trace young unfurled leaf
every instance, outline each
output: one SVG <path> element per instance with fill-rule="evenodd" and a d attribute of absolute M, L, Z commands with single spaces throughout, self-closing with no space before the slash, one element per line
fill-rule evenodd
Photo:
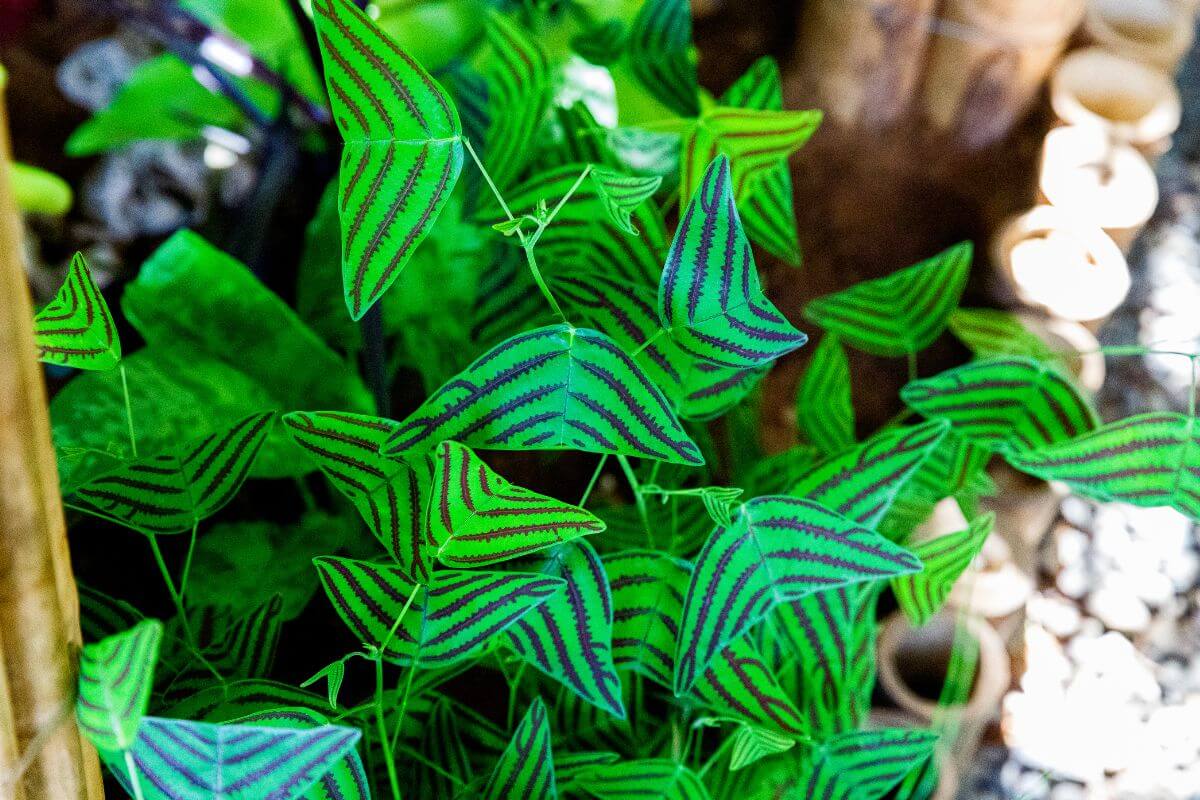
<path fill-rule="evenodd" d="M 98 750 L 111 752 L 128 750 L 133 745 L 140 722 L 148 707 L 162 631 L 162 624 L 154 620 L 145 620 L 129 630 L 84 647 L 80 656 L 79 675 L 79 689 L 75 709 L 80 728 Z"/>
<path fill-rule="evenodd" d="M 631 26 L 626 46 L 628 63 L 639 83 L 670 110 L 683 117 L 693 117 L 699 112 L 698 81 L 695 62 L 692 53 L 692 24 L 690 7 L 687 0 L 645 0 Z"/>
<path fill-rule="evenodd" d="M 1044 479 L 1062 481 L 1082 496 L 1102 500 L 1115 500 L 1148 507 L 1172 506 L 1194 520 L 1200 519 L 1200 429 L 1194 417 L 1162 412 L 1137 415 L 1109 423 L 1081 436 L 1038 450 L 1008 455 L 1009 461 L 1017 469 Z"/>
<path fill-rule="evenodd" d="M 340 617 L 362 642 L 382 649 L 387 660 L 403 665 L 419 662 L 424 667 L 446 666 L 475 656 L 499 634 L 562 588 L 566 582 L 556 578 L 522 573 L 448 570 L 437 573 L 437 583 L 429 588 L 413 582 L 400 567 L 328 556 L 314 559 L 326 591 Z M 389 633 L 413 592 L 419 593 L 390 639 Z"/>
<path fill-rule="evenodd" d="M 371 800 L 368 780 L 362 761 L 355 748 L 351 748 L 302 795 L 303 800 Z M 328 726 L 329 720 L 322 714 L 303 707 L 282 707 L 269 710 L 258 711 L 233 720 L 236 724 L 274 728 L 309 730 Z"/>
<path fill-rule="evenodd" d="M 429 535 L 424 518 L 426 504 L 432 483 L 431 465 L 422 457 L 407 461 L 385 458 L 378 452 L 398 426 L 394 421 L 374 417 L 338 412 L 295 412 L 285 416 L 282 420 L 295 441 L 318 465 L 336 488 L 351 500 L 373 533 L 402 567 L 421 582 L 427 581 L 430 573 L 426 550 L 438 544 Z"/>
<path fill-rule="evenodd" d="M 664 800 L 709 800 L 709 794 L 700 777 L 686 767 L 668 759 L 644 759 L 640 760 L 628 760 L 597 767 L 580 775 L 577 780 L 579 787 L 600 800 L 634 800 L 638 798 L 660 798 Z"/>
<path fill-rule="evenodd" d="M 731 487 L 719 487 L 711 486 L 702 488 L 700 495 L 705 508 L 711 518 L 717 525 L 728 526 L 733 524 L 732 516 L 734 507 L 743 492 L 741 488 Z"/>
<path fill-rule="evenodd" d="M 481 800 L 523 800 L 527 798 L 541 798 L 545 800 L 554 800 L 557 796 L 553 755 L 551 749 L 550 729 L 544 704 L 536 697 L 493 770 L 481 795 Z"/>
<path fill-rule="evenodd" d="M 432 456 L 434 476 L 427 517 L 429 536 L 436 544 L 437 558 L 447 566 L 465 568 L 482 566 L 519 557 L 574 538 L 602 531 L 605 523 L 583 509 L 512 484 L 494 472 L 468 448 L 455 442 L 443 442 Z"/>
<path fill-rule="evenodd" d="M 730 367 L 755 367 L 763 365 L 803 345 L 807 337 L 792 326 L 762 294 L 750 247 L 735 208 L 728 158 L 720 156 L 711 163 L 682 216 L 659 283 L 658 304 L 660 321 L 683 350 L 710 363 Z"/>
<path fill-rule="evenodd" d="M 530 32 L 497 11 L 489 9 L 486 13 L 487 21 L 484 29 L 493 54 L 487 59 L 484 74 L 487 87 L 487 108 L 489 124 L 484 140 L 484 161 L 493 180 L 503 192 L 521 172 L 534 148 L 535 135 L 545 115 L 551 99 L 551 76 L 546 54 Z"/>
<path fill-rule="evenodd" d="M 121 359 L 121 348 L 115 325 L 106 303 L 91 276 L 83 255 L 77 252 L 72 259 L 66 279 L 54 299 L 40 310 L 34 320 L 34 334 L 39 360 L 49 363 L 88 370 L 107 370 L 115 366 Z"/>
<path fill-rule="evenodd" d="M 795 746 L 796 742 L 794 738 L 776 733 L 770 730 L 750 725 L 741 725 L 733 735 L 733 743 L 731 751 L 729 769 L 735 771 L 742 769 L 768 756 L 784 752 Z"/>
<path fill-rule="evenodd" d="M 388 288 L 433 225 L 449 197 L 463 165 L 461 127 L 457 112 L 436 81 L 349 0 L 314 0 L 313 9 L 332 109 L 345 143 L 339 176 L 343 242 L 342 257 L 346 303 L 353 319 L 360 319 Z"/>
<path fill-rule="evenodd" d="M 742 219 L 751 240 L 772 254 L 795 266 L 800 265 L 800 253 L 791 174 L 787 161 L 780 161 L 777 165 L 764 172 L 760 178 L 747 185 L 744 194 L 736 197 L 740 205 Z M 722 96 L 720 102 L 721 106 L 772 111 L 783 111 L 782 79 L 778 65 L 772 57 L 764 56 L 756 61 Z"/>
<path fill-rule="evenodd" d="M 824 453 L 832 454 L 854 446 L 854 413 L 851 396 L 850 368 L 846 354 L 835 334 L 826 334 L 817 346 L 800 385 L 797 401 L 797 418 L 809 441 Z"/>
<path fill-rule="evenodd" d="M 732 176 L 731 196 L 741 204 L 782 165 L 787 169 L 786 158 L 805 144 L 816 130 L 822 119 L 821 111 L 799 110 L 761 110 L 750 108 L 727 108 L 718 106 L 702 113 L 684 134 L 682 144 L 680 197 L 692 197 L 706 182 L 710 163 L 719 157 L 728 159 Z"/>
<path fill-rule="evenodd" d="M 905 403 L 927 417 L 947 419 L 958 433 L 970 441 L 992 449 L 1022 451 L 1035 449 L 1084 434 L 1098 425 L 1098 415 L 1074 383 L 1054 366 L 1026 358 L 1003 357 L 975 361 L 928 378 L 910 382 L 902 389 L 901 396 Z"/>
<path fill-rule="evenodd" d="M 639 234 L 631 219 L 632 212 L 642 203 L 653 195 L 662 182 L 662 176 L 630 176 L 614 170 L 597 167 L 592 169 L 591 176 L 598 189 L 598 194 L 611 221 L 623 230 L 635 236 Z"/>
<path fill-rule="evenodd" d="M 698 557 L 685 600 L 675 664 L 675 689 L 677 696 L 688 690 L 721 649 L 743 634 L 778 604 L 794 601 L 814 591 L 916 571 L 921 565 L 911 553 L 888 542 L 877 534 L 816 503 L 792 497 L 772 496 L 757 498 L 744 505 L 733 526 L 716 528 Z"/>
<path fill-rule="evenodd" d="M 937 736 L 930 732 L 895 728 L 891 729 L 853 731 L 835 736 L 807 754 L 801 763 L 796 780 L 797 797 L 822 797 L 831 800 L 876 800 L 931 757 Z"/>
<path fill-rule="evenodd" d="M 327 683 L 327 697 L 330 709 L 336 709 L 338 705 L 338 698 L 345 675 L 345 663 L 350 656 L 346 656 L 327 665 L 300 684 L 300 688 L 307 688 L 323 678 Z"/>
<path fill-rule="evenodd" d="M 912 550 L 921 560 L 924 566 L 920 572 L 894 578 L 891 582 L 892 589 L 900 606 L 914 626 L 924 625 L 942 606 L 957 580 L 980 552 L 994 524 L 994 515 L 990 513 L 974 518 L 966 530 L 938 537 L 915 545 Z"/>
<path fill-rule="evenodd" d="M 188 442 L 172 451 L 127 462 L 115 470 L 90 481 L 76 490 L 74 497 L 84 508 L 121 525 L 149 534 L 167 534 L 187 531 L 200 521 L 214 514 L 231 500 L 243 483 L 273 421 L 274 411 L 246 417 L 231 427 Z"/>
<path fill-rule="evenodd" d="M 214 724 L 148 717 L 143 720 L 131 752 L 145 800 L 213 800 L 217 798 L 273 800 L 296 800 L 340 762 L 352 750 L 362 734 L 356 729 L 329 725 L 302 730 L 251 725 Z M 104 753 L 115 773 L 123 772 L 124 766 Z"/>
<path fill-rule="evenodd" d="M 455 439 L 476 447 L 495 449 L 570 449 L 626 455 L 694 465 L 703 463 L 697 446 L 687 437 L 663 395 L 619 346 L 598 331 L 558 324 L 521 334 L 496 346 L 426 400 L 393 434 L 383 450 L 388 456 L 428 450 L 444 440 Z"/>
<path fill-rule="evenodd" d="M 810 499 L 827 507 L 865 527 L 872 527 L 878 524 L 903 486 L 941 441 L 949 427 L 948 423 L 938 420 L 911 427 L 884 429 L 853 449 L 825 460 L 809 468 L 789 490 L 789 494 Z"/>
<path fill-rule="evenodd" d="M 1040 338 L 1025 327 L 1020 318 L 1010 312 L 980 308 L 957 308 L 951 314 L 947 324 L 951 332 L 965 344 L 977 358 L 989 358 L 1003 356 L 1012 356 L 1029 358 L 1039 361 L 1062 364 L 1062 359 Z"/>
<path fill-rule="evenodd" d="M 973 250 L 970 242 L 963 242 L 929 259 L 881 278 L 859 283 L 838 292 L 814 299 L 805 309 L 805 317 L 829 331 L 838 333 L 845 342 L 856 348 L 875 355 L 895 357 L 918 352 L 933 342 L 946 326 L 950 314 L 957 305 L 968 278 Z"/>

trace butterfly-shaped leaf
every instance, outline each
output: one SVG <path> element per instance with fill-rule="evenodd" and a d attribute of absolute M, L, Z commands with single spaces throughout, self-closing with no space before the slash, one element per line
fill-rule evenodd
<path fill-rule="evenodd" d="M 428 506 L 428 529 L 439 560 L 450 567 L 471 568 L 516 558 L 574 538 L 602 531 L 605 523 L 583 509 L 512 484 L 494 472 L 469 448 L 455 442 L 443 442 L 432 456 L 434 474 L 432 492 Z"/>
<path fill-rule="evenodd" d="M 876 800 L 931 757 L 937 736 L 930 732 L 895 728 L 891 729 L 853 731 L 835 736 L 807 754 L 800 766 L 795 792 L 787 797 L 806 798 L 822 797 L 831 800 Z"/>
<path fill-rule="evenodd" d="M 664 800 L 709 800 L 709 794 L 700 777 L 686 767 L 668 759 L 643 759 L 623 761 L 598 767 L 579 776 L 578 785 L 588 793 L 600 800 L 637 800 L 641 798 L 660 798 Z"/>
<path fill-rule="evenodd" d="M 296 800 L 351 752 L 361 735 L 357 729 L 328 725 L 302 730 L 251 725 L 215 724 L 149 717 L 143 719 L 132 752 L 144 800 Z M 115 772 L 121 772 L 121 767 L 109 761 Z"/>
<path fill-rule="evenodd" d="M 744 194 L 737 197 L 745 227 L 751 240 L 772 254 L 795 266 L 800 264 L 800 253 L 790 169 L 786 161 L 782 161 L 747 186 Z M 765 56 L 757 60 L 721 97 L 720 106 L 776 111 L 783 110 L 782 81 L 778 65 L 773 58 Z"/>
<path fill-rule="evenodd" d="M 858 283 L 841 291 L 814 299 L 805 309 L 805 317 L 829 331 L 839 334 L 845 342 L 856 348 L 875 355 L 895 357 L 918 352 L 933 342 L 946 326 L 950 313 L 956 308 L 969 275 L 973 249 L 969 242 L 963 242 L 929 259 L 881 278 Z"/>
<path fill-rule="evenodd" d="M 621 684 L 613 662 L 613 606 L 608 579 L 598 554 L 586 541 L 580 540 L 561 546 L 552 552 L 541 567 L 541 574 L 565 581 L 565 589 L 516 622 L 508 631 L 508 642 L 525 660 L 586 700 L 620 719 L 625 719 L 625 710 L 621 698 Z"/>
<path fill-rule="evenodd" d="M 398 563 L 421 581 L 426 581 L 430 575 L 425 551 L 437 544 L 428 534 L 424 513 L 432 482 L 431 466 L 423 457 L 409 461 L 385 458 L 378 452 L 398 426 L 395 421 L 341 412 L 294 412 L 283 417 L 284 424 L 295 441 L 318 465 L 336 488 L 351 500 L 371 530 Z"/>
<path fill-rule="evenodd" d="M 39 359 L 48 363 L 88 370 L 107 370 L 115 366 L 121 359 L 121 348 L 115 325 L 106 303 L 92 278 L 83 255 L 77 252 L 72 259 L 66 279 L 54 299 L 40 310 L 34 320 L 34 333 Z"/>
<path fill-rule="evenodd" d="M 638 232 L 631 219 L 632 212 L 655 193 L 663 180 L 661 176 L 645 176 L 629 175 L 613 170 L 597 166 L 591 171 L 591 176 L 598 189 L 600 198 L 610 220 L 624 231 L 637 236 Z"/>
<path fill-rule="evenodd" d="M 166 534 L 187 531 L 200 521 L 214 514 L 232 499 L 243 483 L 273 421 L 274 411 L 246 417 L 229 428 L 185 443 L 172 451 L 133 460 L 77 488 L 73 497 L 83 508 L 132 529 L 150 534 Z"/>
<path fill-rule="evenodd" d="M 716 106 L 701 113 L 684 134 L 682 140 L 680 197 L 691 197 L 705 184 L 710 163 L 720 157 L 728 160 L 732 174 L 731 194 L 741 204 L 781 166 L 787 168 L 786 158 L 805 144 L 816 130 L 822 119 L 821 111 L 736 108 Z"/>
<path fill-rule="evenodd" d="M 977 358 L 988 358 L 1000 356 L 1018 356 L 1051 363 L 1061 363 L 1061 358 L 1040 338 L 1029 330 L 1018 317 L 1010 312 L 980 308 L 958 308 L 951 313 L 948 323 L 950 331 L 965 344 Z"/>
<path fill-rule="evenodd" d="M 729 770 L 736 771 L 742 769 L 768 756 L 784 752 L 795 746 L 796 742 L 794 738 L 776 733 L 770 730 L 750 725 L 741 725 L 733 735 L 733 742 L 731 749 Z"/>
<path fill-rule="evenodd" d="M 694 465 L 704 462 L 695 443 L 684 432 L 662 393 L 613 340 L 594 330 L 556 325 L 518 335 L 493 348 L 427 399 L 393 434 L 384 449 L 387 456 L 429 450 L 445 439 L 454 439 L 476 447 L 495 449 L 569 449 L 628 455 Z"/>
<path fill-rule="evenodd" d="M 528 798 L 540 798 L 544 800 L 554 800 L 557 796 L 550 732 L 545 705 L 536 697 L 493 770 L 480 797 L 484 800 L 524 800 Z"/>
<path fill-rule="evenodd" d="M 75 709 L 80 728 L 88 739 L 101 751 L 125 751 L 133 745 L 140 722 L 148 707 L 162 631 L 161 622 L 147 619 L 130 629 L 83 648 L 79 667 L 79 688 Z"/>
<path fill-rule="evenodd" d="M 872 527 L 878 524 L 905 483 L 923 463 L 944 437 L 949 426 L 945 421 L 935 420 L 915 426 L 884 429 L 853 449 L 827 459 L 807 469 L 789 490 L 789 494 L 815 501 L 866 527 Z"/>
<path fill-rule="evenodd" d="M 1174 413 L 1148 413 L 1117 420 L 1078 437 L 1039 450 L 1009 455 L 1009 462 L 1018 469 L 1044 479 L 1062 481 L 1082 496 L 1102 500 L 1115 500 L 1146 507 L 1167 506 L 1175 508 L 1194 520 L 1200 520 L 1200 428 L 1196 418 Z"/>
<path fill-rule="evenodd" d="M 352 318 L 359 320 L 390 286 L 432 226 L 449 197 L 462 167 L 461 127 L 456 109 L 428 73 L 376 26 L 351 0 L 314 0 L 313 10 L 332 110 L 345 144 L 341 160 L 339 212 L 342 222 L 342 257 L 345 298 Z"/>
<path fill-rule="evenodd" d="M 735 207 L 728 159 L 722 156 L 712 161 L 683 214 L 663 270 L 659 286 L 658 303 L 660 320 L 680 348 L 694 356 L 717 365 L 745 368 L 761 366 L 803 345 L 807 337 L 793 327 L 763 295 L 751 251 Z"/>
<path fill-rule="evenodd" d="M 492 52 L 484 72 L 487 88 L 487 107 L 489 126 L 484 138 L 485 148 L 484 159 L 493 180 L 503 191 L 520 173 L 534 149 L 533 145 L 536 132 L 546 114 L 551 98 L 551 73 L 545 52 L 528 30 L 497 11 L 489 10 L 486 14 L 485 34 Z"/>
<path fill-rule="evenodd" d="M 487 647 L 497 635 L 559 591 L 566 583 L 558 578 L 520 573 L 448 570 L 437 573 L 437 583 L 429 588 L 413 582 L 400 567 L 322 555 L 314 560 L 326 591 L 340 617 L 362 642 L 383 648 L 386 659 L 403 666 L 418 661 L 424 667 L 440 667 L 468 659 Z M 403 620 L 389 639 L 389 633 L 412 593 L 418 593 Z"/>
<path fill-rule="evenodd" d="M 360 757 L 355 748 L 350 748 L 339 760 L 302 795 L 303 800 L 370 800 L 368 777 Z M 303 707 L 283 707 L 270 710 L 259 711 L 234 720 L 237 724 L 263 727 L 307 730 L 326 726 L 330 723 L 324 715 Z"/>
<path fill-rule="evenodd" d="M 830 454 L 840 452 L 854 445 L 854 412 L 851 400 L 851 384 L 849 363 L 845 352 L 835 335 L 825 335 L 815 350 L 800 386 L 797 401 L 797 418 L 809 441 L 823 452 Z"/>
<path fill-rule="evenodd" d="M 1099 418 L 1090 403 L 1068 377 L 1055 366 L 1026 358 L 1001 357 L 975 361 L 928 378 L 911 382 L 902 389 L 901 396 L 905 403 L 927 417 L 949 420 L 957 432 L 969 441 L 992 449 L 1022 451 L 1035 449 L 1083 434 L 1095 428 Z"/>
<path fill-rule="evenodd" d="M 920 572 L 895 578 L 891 582 L 892 589 L 900 606 L 915 627 L 924 625 L 943 605 L 954 584 L 979 553 L 994 524 L 994 515 L 989 513 L 975 517 L 966 530 L 941 536 L 913 546 L 913 551 L 921 560 L 924 566 Z"/>
<path fill-rule="evenodd" d="M 914 555 L 816 502 L 791 497 L 767 496 L 746 503 L 732 526 L 716 528 L 699 556 L 686 594 L 675 663 L 675 689 L 677 696 L 688 690 L 720 650 L 745 633 L 778 604 L 794 601 L 814 591 L 916 571 L 921 567 Z"/>
<path fill-rule="evenodd" d="M 694 117 L 699 111 L 698 82 L 695 62 L 692 53 L 692 25 L 690 5 L 687 0 L 645 0 L 631 26 L 627 43 L 627 57 L 629 66 L 639 83 L 670 110 L 683 117 Z"/>

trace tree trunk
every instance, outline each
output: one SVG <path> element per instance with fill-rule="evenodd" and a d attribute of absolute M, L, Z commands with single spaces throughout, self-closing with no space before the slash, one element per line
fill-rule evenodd
<path fill-rule="evenodd" d="M 0 665 L 3 669 L 0 702 L 0 797 L 21 800 L 102 800 L 103 791 L 98 759 L 74 723 L 73 707 L 80 636 L 78 600 L 69 559 L 42 373 L 36 360 L 32 327 L 33 313 L 23 264 L 21 223 L 10 189 L 7 115 L 0 95 Z"/>

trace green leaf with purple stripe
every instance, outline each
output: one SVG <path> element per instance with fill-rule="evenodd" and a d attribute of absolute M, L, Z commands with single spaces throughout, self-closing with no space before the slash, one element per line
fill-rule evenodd
<path fill-rule="evenodd" d="M 230 501 L 240 488 L 271 427 L 274 411 L 245 417 L 231 427 L 185 443 L 172 451 L 133 460 L 77 488 L 72 496 L 82 509 L 146 534 L 167 534 L 187 531 L 200 521 L 216 513 Z"/>
<path fill-rule="evenodd" d="M 414 582 L 401 567 L 329 556 L 313 559 L 334 609 L 360 641 L 383 649 L 385 658 L 402 666 L 418 662 L 425 667 L 441 667 L 472 658 L 491 644 L 494 638 L 563 588 L 566 582 L 554 577 L 511 572 L 462 571 L 454 570 L 438 571 L 435 585 L 425 586 Z M 399 626 L 388 636 L 413 592 L 417 594 Z"/>
<path fill-rule="evenodd" d="M 516 558 L 582 536 L 603 531 L 605 523 L 583 509 L 512 484 L 494 472 L 477 455 L 464 445 L 448 441 L 441 444 L 432 456 L 434 477 L 427 514 L 429 537 L 435 543 L 437 559 L 450 567 L 471 568 Z"/>
<path fill-rule="evenodd" d="M 481 795 L 481 800 L 554 800 L 557 796 L 553 755 L 546 709 L 540 698 L 535 698 L 489 777 Z"/>
<path fill-rule="evenodd" d="M 797 400 L 797 419 L 808 440 L 820 450 L 828 454 L 837 453 L 854 446 L 855 440 L 855 421 L 851 395 L 851 381 L 849 360 L 836 335 L 826 334 L 821 340 L 814 352 L 800 385 Z"/>
<path fill-rule="evenodd" d="M 506 189 L 521 172 L 535 149 L 535 136 L 547 112 L 551 99 L 551 69 L 545 53 L 530 31 L 497 11 L 488 8 L 484 30 L 491 52 L 485 63 L 484 74 L 487 87 L 487 113 L 489 125 L 484 137 L 484 161 L 493 180 L 501 190 Z"/>
<path fill-rule="evenodd" d="M 313 11 L 333 115 L 345 143 L 340 164 L 338 209 L 342 224 L 342 266 L 346 303 L 352 317 L 359 320 L 395 280 L 446 204 L 462 167 L 461 124 L 456 110 L 441 88 L 422 67 L 349 0 L 314 0 Z"/>
<path fill-rule="evenodd" d="M 974 361 L 929 378 L 909 382 L 901 391 L 901 398 L 912 408 L 929 418 L 949 420 L 956 432 L 971 442 L 994 450 L 1018 452 L 1037 449 L 1084 434 L 1097 426 L 1099 419 L 1090 402 L 1067 376 L 1054 365 L 1027 358 L 1001 357 Z"/>
<path fill-rule="evenodd" d="M 830 800 L 877 800 L 932 756 L 937 736 L 931 732 L 893 728 L 889 729 L 853 731 L 835 736 L 808 752 L 800 765 L 795 781 L 795 792 L 788 797 L 823 798 Z"/>
<path fill-rule="evenodd" d="M 983 308 L 958 308 L 950 314 L 948 326 L 952 333 L 966 345 L 977 358 L 988 358 L 1000 356 L 1015 356 L 1064 365 L 1063 357 L 1052 350 L 1049 345 L 1026 327 L 1019 316 L 1010 312 Z"/>
<path fill-rule="evenodd" d="M 361 735 L 357 729 L 328 725 L 301 730 L 253 725 L 215 724 L 149 717 L 144 718 L 131 752 L 144 800 L 296 800 L 351 752 Z M 110 768 L 119 773 L 124 767 L 105 753 Z"/>
<path fill-rule="evenodd" d="M 443 440 L 454 439 L 478 448 L 510 450 L 543 449 L 570 449 L 632 456 L 693 465 L 704 463 L 697 446 L 686 434 L 662 393 L 619 345 L 599 331 L 562 325 L 541 328 L 510 338 L 482 356 L 432 395 L 394 431 L 383 451 L 388 456 L 430 450 Z"/>
<path fill-rule="evenodd" d="M 721 156 L 710 164 L 681 218 L 660 279 L 658 298 L 659 319 L 680 348 L 698 358 L 721 366 L 739 368 L 760 367 L 803 345 L 807 336 L 795 329 L 763 295 L 750 248 L 735 206 L 728 158 Z"/>
<path fill-rule="evenodd" d="M 147 620 L 128 630 L 84 647 L 80 656 L 78 693 L 75 705 L 76 718 L 83 733 L 99 751 L 126 751 L 133 745 L 140 722 L 148 707 L 153 683 L 153 676 L 163 629 L 159 621 Z"/>
<path fill-rule="evenodd" d="M 34 320 L 34 335 L 39 361 L 87 370 L 109 370 L 121 360 L 121 347 L 113 319 L 105 301 L 94 281 L 82 254 L 77 252 L 71 261 L 66 279 L 54 298 L 37 313 Z"/>
<path fill-rule="evenodd" d="M 669 759 L 635 759 L 601 766 L 580 775 L 576 782 L 582 789 L 599 800 L 644 800 L 649 797 L 664 800 L 709 800 L 709 794 L 700 777 L 688 768 Z"/>
<path fill-rule="evenodd" d="M 776 606 L 799 599 L 812 592 L 916 571 L 921 567 L 914 555 L 867 529 L 817 503 L 793 497 L 769 496 L 757 498 L 742 506 L 732 526 L 716 528 L 699 555 L 685 599 L 675 662 L 675 691 L 678 696 L 690 689 L 719 651 L 752 628 Z"/>
<path fill-rule="evenodd" d="M 912 550 L 924 565 L 922 571 L 892 579 L 891 587 L 901 608 L 915 627 L 924 625 L 942 606 L 956 582 L 981 550 L 994 525 L 994 514 L 989 513 L 973 518 L 966 530 L 945 535 L 913 545 Z"/>
<path fill-rule="evenodd" d="M 817 298 L 805 308 L 805 317 L 828 331 L 838 333 L 847 344 L 874 355 L 896 357 L 918 352 L 933 342 L 946 326 L 950 315 L 957 306 L 969 275 L 973 250 L 971 242 L 962 242 L 929 259 L 881 278 L 858 283 L 838 292 Z"/>
<path fill-rule="evenodd" d="M 682 117 L 694 117 L 700 110 L 698 81 L 695 61 L 692 52 L 692 24 L 689 0 L 645 0 L 631 25 L 626 46 L 626 62 L 639 83 L 667 108 Z"/>
<path fill-rule="evenodd" d="M 648 176 L 628 175 L 618 171 L 594 166 L 591 176 L 598 190 L 598 194 L 610 220 L 624 231 L 635 236 L 639 235 L 637 228 L 632 224 L 631 215 L 643 202 L 652 197 L 662 183 L 662 176 Z"/>
<path fill-rule="evenodd" d="M 355 748 L 350 748 L 334 766 L 315 782 L 302 796 L 304 800 L 371 800 L 368 778 L 360 756 Z M 275 709 L 259 711 L 234 720 L 237 724 L 290 729 L 309 730 L 329 725 L 329 721 L 324 715 L 303 707 L 284 707 Z"/>
<path fill-rule="evenodd" d="M 455 778 L 463 784 L 469 784 L 473 778 L 471 763 L 458 730 L 455 713 L 450 703 L 443 699 L 436 703 L 425 724 L 419 751 L 436 769 L 418 762 L 412 766 L 415 773 L 413 781 L 414 795 L 420 798 L 449 798 L 454 796 Z"/>
<path fill-rule="evenodd" d="M 585 700 L 619 719 L 626 718 L 621 696 L 621 684 L 614 665 L 612 648 L 613 628 L 613 604 L 607 575 L 599 556 L 586 540 L 578 540 L 555 548 L 541 566 L 540 574 L 565 581 L 564 591 L 552 597 L 515 623 L 507 632 L 508 643 L 523 659 Z"/>
<path fill-rule="evenodd" d="M 1038 450 L 1008 455 L 1010 463 L 1019 470 L 1044 479 L 1062 481 L 1079 494 L 1092 499 L 1119 501 L 1146 507 L 1171 506 L 1194 520 L 1200 520 L 1200 429 L 1195 418 L 1176 413 L 1156 412 L 1132 416 L 1109 423 L 1081 436 Z"/>

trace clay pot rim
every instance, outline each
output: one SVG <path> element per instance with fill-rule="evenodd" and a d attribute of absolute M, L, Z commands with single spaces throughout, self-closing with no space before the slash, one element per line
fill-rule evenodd
<path fill-rule="evenodd" d="M 1181 98 L 1175 84 L 1159 69 L 1142 61 L 1099 47 L 1089 47 L 1069 53 L 1053 72 L 1050 85 L 1051 103 L 1056 114 L 1068 124 L 1098 125 L 1112 131 L 1116 137 L 1138 145 L 1152 144 L 1170 136 L 1178 129 L 1182 116 Z M 1113 95 L 1134 93 L 1121 91 L 1126 87 L 1117 86 L 1116 72 L 1121 72 L 1129 85 L 1140 83 L 1150 101 L 1145 112 L 1135 119 L 1119 120 L 1106 117 L 1094 110 L 1086 101 L 1089 95 L 1102 95 L 1106 89 L 1115 89 Z M 1109 70 L 1108 87 L 1104 85 L 1104 70 Z"/>

